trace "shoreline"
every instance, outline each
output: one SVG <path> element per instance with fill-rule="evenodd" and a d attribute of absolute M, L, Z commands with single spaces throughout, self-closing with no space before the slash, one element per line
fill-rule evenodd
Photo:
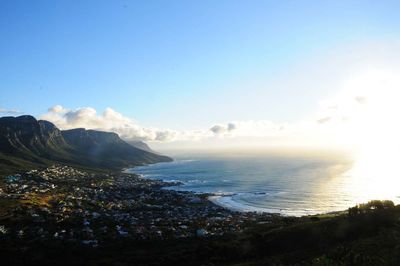
<path fill-rule="evenodd" d="M 328 214 L 333 213 L 345 211 L 343 210 L 322 212 L 317 212 L 305 210 L 277 211 L 277 210 L 260 207 L 256 207 L 237 202 L 233 200 L 233 196 L 237 193 L 224 193 L 202 192 L 198 192 L 187 189 L 175 189 L 172 187 L 180 187 L 185 185 L 185 183 L 179 180 L 168 180 L 161 178 L 156 178 L 146 177 L 146 175 L 135 172 L 135 167 L 130 168 L 123 169 L 123 173 L 135 174 L 142 178 L 146 180 L 155 180 L 166 183 L 165 189 L 170 190 L 181 192 L 181 191 L 192 193 L 196 195 L 201 195 L 206 196 L 207 200 L 216 205 L 225 209 L 229 211 L 235 212 L 246 213 L 253 213 L 275 215 L 279 215 L 283 217 L 304 217 L 311 216 Z M 138 167 L 148 167 L 152 165 L 169 163 L 171 162 L 162 162 L 158 163 L 140 166 Z"/>
<path fill-rule="evenodd" d="M 113 173 L 90 173 L 70 167 L 57 165 L 41 170 L 32 170 L 22 174 L 9 175 L 5 178 L 0 191 L 0 202 L 2 206 L 0 217 L 0 245 L 4 259 L 10 265 L 26 265 L 27 261 L 37 264 L 55 265 L 62 264 L 69 265 L 98 262 L 112 265 L 116 262 L 144 265 L 176 265 L 193 263 L 193 259 L 197 259 L 199 265 L 214 263 L 218 265 L 227 265 L 250 262 L 254 265 L 272 264 L 289 255 L 299 259 L 295 262 L 304 262 L 304 257 L 296 257 L 299 249 L 308 252 L 310 248 L 323 252 L 321 245 L 327 238 L 331 248 L 335 248 L 335 241 L 348 241 L 347 236 L 363 236 L 373 223 L 381 228 L 391 225 L 397 230 L 400 213 L 400 207 L 381 202 L 354 207 L 352 212 L 346 211 L 298 217 L 288 217 L 277 214 L 249 212 L 235 212 L 217 205 L 211 201 L 214 195 L 170 190 L 164 187 L 177 184 L 142 178 L 135 174 Z M 308 258 L 318 258 L 318 252 Z M 347 229 L 346 235 L 337 235 Z M 383 206 L 379 210 L 373 206 Z M 389 233 L 387 240 L 392 239 Z"/>
<path fill-rule="evenodd" d="M 0 216 L 0 237 L 12 241 L 17 240 L 23 243 L 34 243 L 38 241 L 55 242 L 62 242 L 66 241 L 86 246 L 95 247 L 106 245 L 111 241 L 128 239 L 133 240 L 159 240 L 200 237 L 208 238 L 241 232 L 251 225 L 261 222 L 271 223 L 281 216 L 268 213 L 252 213 L 235 212 L 217 205 L 208 199 L 210 194 L 197 194 L 192 192 L 170 190 L 165 187 L 180 185 L 178 183 L 147 179 L 132 173 L 90 173 L 66 166 L 57 165 L 49 167 L 43 170 L 31 170 L 25 173 L 6 176 L 0 191 L 0 202 L 4 207 Z"/>
<path fill-rule="evenodd" d="M 274 212 L 273 210 L 269 210 L 264 208 L 260 208 L 249 206 L 235 202 L 232 198 L 232 196 L 225 195 L 221 195 L 213 194 L 215 195 L 208 196 L 208 200 L 209 200 L 215 204 L 222 207 L 232 211 L 242 212 L 246 213 L 247 212 L 266 213 L 270 214 L 286 216 L 294 216 L 292 215 L 288 215 L 284 213 Z"/>

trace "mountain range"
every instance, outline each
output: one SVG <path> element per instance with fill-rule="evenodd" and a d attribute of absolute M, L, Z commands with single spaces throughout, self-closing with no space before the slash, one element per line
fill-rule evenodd
<path fill-rule="evenodd" d="M 123 168 L 154 163 L 173 161 L 169 157 L 158 154 L 153 151 L 143 142 L 137 141 L 128 143 L 121 139 L 116 133 L 93 130 L 87 130 L 83 128 L 79 128 L 67 130 L 60 130 L 55 125 L 48 121 L 42 120 L 36 120 L 33 116 L 26 115 L 17 117 L 0 117 L 0 173 L 11 173 L 34 168 L 44 167 L 52 164 L 59 163 L 87 169 L 100 170 L 119 170 Z"/>

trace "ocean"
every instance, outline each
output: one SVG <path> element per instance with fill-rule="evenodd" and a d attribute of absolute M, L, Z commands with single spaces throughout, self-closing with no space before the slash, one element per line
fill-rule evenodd
<path fill-rule="evenodd" d="M 379 194 L 369 193 L 364 193 L 366 187 L 374 186 L 373 180 L 356 178 L 352 172 L 354 161 L 348 156 L 309 155 L 305 156 L 298 155 L 284 156 L 275 155 L 219 156 L 176 156 L 175 161 L 168 163 L 161 163 L 129 169 L 126 171 L 140 174 L 143 178 L 158 179 L 166 181 L 180 181 L 183 185 L 165 188 L 175 190 L 192 191 L 198 193 L 211 193 L 210 200 L 219 205 L 237 211 L 248 211 L 267 212 L 298 216 L 344 210 L 356 204 L 372 199 L 376 199 Z M 398 200 L 398 195 L 385 195 L 387 199 Z"/>

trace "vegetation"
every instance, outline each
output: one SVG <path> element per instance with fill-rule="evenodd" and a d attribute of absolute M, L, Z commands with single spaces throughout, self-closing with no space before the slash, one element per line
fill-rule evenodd
<path fill-rule="evenodd" d="M 83 247 L 72 244 L 56 242 L 52 243 L 37 243 L 29 249 L 19 244 L 2 243 L 0 250 L 3 255 L 2 259 L 5 264 L 18 264 L 67 265 L 72 264 L 93 265 L 241 265 L 400 265 L 400 206 L 396 206 L 390 201 L 372 201 L 365 204 L 361 204 L 345 212 L 327 215 L 303 217 L 299 218 L 283 217 L 270 224 L 255 224 L 243 233 L 227 235 L 213 238 L 195 238 L 178 240 L 118 241 L 111 243 L 107 246 L 96 248 Z"/>

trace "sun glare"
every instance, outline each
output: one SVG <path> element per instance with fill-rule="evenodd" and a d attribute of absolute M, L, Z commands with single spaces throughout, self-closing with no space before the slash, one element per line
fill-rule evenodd
<path fill-rule="evenodd" d="M 400 140 L 399 142 L 400 130 L 398 120 L 398 116 L 400 113 L 400 106 L 398 102 L 400 98 L 400 80 L 398 75 L 392 71 L 370 71 L 365 74 L 351 81 L 346 87 L 345 91 L 347 98 L 353 99 L 352 103 L 347 102 L 343 105 L 345 109 L 346 120 L 338 131 L 338 137 L 342 138 L 341 141 L 345 141 L 354 147 L 356 152 L 354 166 L 346 175 L 351 176 L 351 181 L 348 185 L 349 189 L 353 191 L 355 199 L 358 203 L 373 199 L 390 199 L 399 203 L 400 170 L 398 165 L 400 156 Z"/>

